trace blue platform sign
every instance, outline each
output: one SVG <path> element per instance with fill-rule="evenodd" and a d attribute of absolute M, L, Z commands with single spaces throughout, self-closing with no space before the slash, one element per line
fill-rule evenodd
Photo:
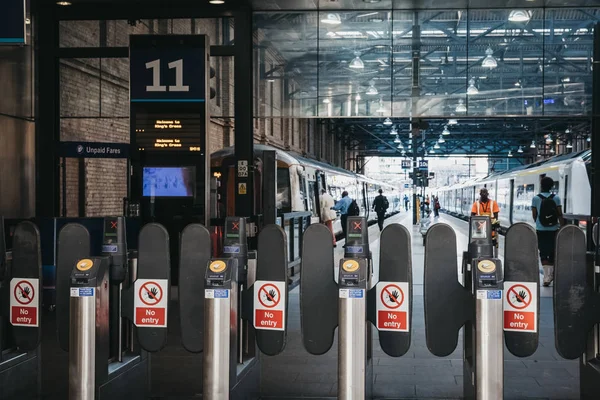
<path fill-rule="evenodd" d="M 128 158 L 130 145 L 126 143 L 115 143 L 93 142 L 80 142 L 69 141 L 65 142 L 61 142 L 60 144 L 58 153 L 60 157 L 73 158 Z"/>
<path fill-rule="evenodd" d="M 172 35 L 159 36 L 153 35 L 131 35 L 130 40 L 130 102 L 135 103 L 201 103 L 206 101 L 206 76 L 205 72 L 206 56 L 205 48 L 206 46 L 205 37 L 200 35 L 196 36 L 188 35 L 184 36 Z"/>
<path fill-rule="evenodd" d="M 411 167 L 411 160 L 401 160 L 401 165 L 402 169 L 410 169 Z"/>
<path fill-rule="evenodd" d="M 428 170 L 428 160 L 419 160 L 418 162 L 418 166 L 419 170 Z"/>
<path fill-rule="evenodd" d="M 18 45 L 25 44 L 26 40 L 25 15 L 25 0 L 2 0 L 0 6 L 0 44 L 5 45 Z"/>

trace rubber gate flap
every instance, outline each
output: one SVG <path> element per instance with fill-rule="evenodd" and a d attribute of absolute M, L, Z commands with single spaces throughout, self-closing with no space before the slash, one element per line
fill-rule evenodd
<path fill-rule="evenodd" d="M 457 247 L 455 231 L 448 225 L 439 223 L 430 227 L 426 237 L 425 256 L 424 289 L 424 303 L 426 331 L 426 343 L 431 353 L 437 356 L 448 356 L 454 351 L 458 343 L 458 333 L 462 326 L 474 316 L 474 301 L 471 293 L 458 282 Z"/>
<path fill-rule="evenodd" d="M 313 224 L 305 231 L 302 244 L 302 261 L 300 291 L 300 307 L 301 325 L 304 347 L 310 354 L 319 355 L 326 353 L 333 346 L 335 330 L 338 324 L 338 288 L 334 278 L 333 240 L 331 231 L 324 224 Z"/>

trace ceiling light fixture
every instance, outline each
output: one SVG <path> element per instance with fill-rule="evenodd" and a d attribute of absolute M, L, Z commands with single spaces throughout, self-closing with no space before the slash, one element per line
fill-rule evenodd
<path fill-rule="evenodd" d="M 554 148 L 551 148 L 550 151 L 551 154 L 554 154 L 555 152 Z"/>
<path fill-rule="evenodd" d="M 513 151 L 509 150 L 508 155 L 508 157 L 512 157 L 513 155 L 512 156 L 512 152 Z"/>
<path fill-rule="evenodd" d="M 442 132 L 442 135 L 450 135 L 450 131 L 448 130 L 447 126 L 445 126 Z"/>
<path fill-rule="evenodd" d="M 404 156 L 406 155 L 406 151 L 404 150 L 403 149 L 401 153 L 403 157 Z"/>
<path fill-rule="evenodd" d="M 383 123 L 383 125 L 390 126 L 393 124 L 392 120 L 390 118 L 386 118 Z"/>
<path fill-rule="evenodd" d="M 438 143 L 435 143 L 434 148 L 435 149 L 440 149 L 440 147 Z"/>
<path fill-rule="evenodd" d="M 398 149 L 402 149 L 403 151 L 404 147 L 402 143 L 399 143 L 397 147 Z"/>
<path fill-rule="evenodd" d="M 435 150 L 433 148 L 428 152 L 431 154 L 435 154 Z"/>
<path fill-rule="evenodd" d="M 372 79 L 370 82 L 370 85 L 366 92 L 366 94 L 371 96 L 379 94 L 378 93 L 378 91 L 376 87 L 375 88 L 375 83 Z"/>
<path fill-rule="evenodd" d="M 455 119 L 449 119 L 448 121 L 448 125 L 457 125 L 458 123 L 459 122 Z"/>
<path fill-rule="evenodd" d="M 568 128 L 565 130 L 565 134 L 570 134 L 571 132 L 570 128 Z"/>
<path fill-rule="evenodd" d="M 552 142 L 552 137 L 549 133 L 546 137 L 546 144 L 551 144 Z"/>
<path fill-rule="evenodd" d="M 321 20 L 321 24 L 322 23 L 330 25 L 338 25 L 342 23 L 341 18 L 339 14 L 335 13 L 328 13 L 326 17 Z"/>
<path fill-rule="evenodd" d="M 401 143 L 401 141 L 399 137 L 400 136 L 396 136 L 394 140 L 394 143 Z"/>
<path fill-rule="evenodd" d="M 526 22 L 530 20 L 531 19 L 531 15 L 530 11 L 519 9 L 517 10 L 512 10 L 509 15 L 508 20 L 512 22 Z"/>
<path fill-rule="evenodd" d="M 519 153 L 523 153 L 522 145 L 521 147 L 520 145 L 517 151 Z"/>
<path fill-rule="evenodd" d="M 497 61 L 493 56 L 493 50 L 489 47 L 488 47 L 485 52 L 486 56 L 482 62 L 482 67 L 492 69 L 496 68 L 498 65 Z"/>
<path fill-rule="evenodd" d="M 377 3 L 381 1 L 382 0 L 363 0 L 363 2 L 368 3 Z"/>
<path fill-rule="evenodd" d="M 561 79 L 562 83 L 570 83 L 570 79 L 569 77 L 565 77 Z"/>
<path fill-rule="evenodd" d="M 586 140 L 587 142 L 591 142 L 591 136 L 588 136 Z"/>
<path fill-rule="evenodd" d="M 456 107 L 455 111 L 458 112 L 463 113 L 467 111 L 467 107 L 464 104 L 463 100 L 461 99 L 459 99 L 458 104 Z"/>
<path fill-rule="evenodd" d="M 514 83 L 515 88 L 516 87 L 521 87 L 521 85 L 520 80 Z"/>
<path fill-rule="evenodd" d="M 332 101 L 328 98 L 324 98 L 322 102 L 325 104 L 330 104 L 331 102 Z"/>
<path fill-rule="evenodd" d="M 57 1 L 56 4 L 60 6 L 68 6 L 72 5 L 72 3 L 68 1 Z"/>
<path fill-rule="evenodd" d="M 478 89 L 475 85 L 475 81 L 472 77 L 469 81 L 469 85 L 467 89 L 467 94 L 470 95 L 478 94 L 479 93 Z"/>
<path fill-rule="evenodd" d="M 355 52 L 355 57 L 351 62 L 349 66 L 350 68 L 357 69 L 364 69 L 364 62 L 361 60 L 359 52 Z"/>
<path fill-rule="evenodd" d="M 438 143 L 445 143 L 445 140 L 441 134 L 438 140 Z"/>
<path fill-rule="evenodd" d="M 360 94 L 357 93 L 355 97 L 355 100 L 358 101 L 362 99 L 360 95 Z"/>
<path fill-rule="evenodd" d="M 531 146 L 530 144 L 530 148 L 535 149 L 537 147 L 535 141 L 532 141 Z"/>
<path fill-rule="evenodd" d="M 396 129 L 395 128 L 394 126 L 390 132 L 390 135 L 397 135 L 398 133 Z"/>
<path fill-rule="evenodd" d="M 568 142 L 566 146 L 567 149 L 572 149 L 573 147 L 572 143 L 570 142 Z"/>

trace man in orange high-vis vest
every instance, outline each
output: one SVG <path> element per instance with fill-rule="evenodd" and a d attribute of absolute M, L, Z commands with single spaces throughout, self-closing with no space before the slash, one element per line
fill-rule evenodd
<path fill-rule="evenodd" d="M 499 212 L 499 207 L 496 201 L 489 198 L 489 194 L 487 188 L 482 188 L 480 191 L 480 198 L 473 203 L 471 213 L 472 216 L 489 216 L 491 220 L 492 228 L 492 241 L 495 247 L 498 248 L 498 243 L 496 230 L 499 226 L 498 218 Z"/>

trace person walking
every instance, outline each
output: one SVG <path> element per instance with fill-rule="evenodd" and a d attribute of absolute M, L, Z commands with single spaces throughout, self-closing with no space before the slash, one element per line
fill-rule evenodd
<path fill-rule="evenodd" d="M 554 257 L 556 233 L 564 223 L 562 211 L 561 199 L 558 195 L 551 193 L 554 183 L 553 179 L 547 176 L 541 179 L 541 192 L 532 199 L 532 216 L 535 223 L 538 240 L 538 247 L 544 275 L 543 280 L 543 286 L 549 286 L 553 280 L 554 270 Z"/>
<path fill-rule="evenodd" d="M 434 217 L 434 218 L 438 218 L 439 216 L 439 211 L 441 207 L 439 202 L 439 198 L 436 196 L 434 196 L 433 199 Z"/>
<path fill-rule="evenodd" d="M 335 202 L 333 198 L 326 190 L 322 189 L 320 199 L 321 219 L 322 223 L 326 225 L 332 234 L 333 242 L 333 246 L 336 247 L 336 238 L 333 229 L 333 223 L 337 217 L 336 212 L 331 209 L 335 206 Z"/>
<path fill-rule="evenodd" d="M 347 235 L 347 227 L 348 211 L 352 200 L 349 196 L 347 191 L 343 191 L 342 198 L 330 209 L 340 212 L 340 216 L 342 227 L 344 239 L 346 239 Z M 345 244 L 344 247 L 345 249 Z"/>
<path fill-rule="evenodd" d="M 377 214 L 378 224 L 380 232 L 383 230 L 383 226 L 386 212 L 389 207 L 389 203 L 387 199 L 383 194 L 383 190 L 379 188 L 379 195 L 375 197 L 373 203 L 372 208 Z"/>
<path fill-rule="evenodd" d="M 473 203 L 471 213 L 472 216 L 486 216 L 490 217 L 492 228 L 492 241 L 497 253 L 498 246 L 497 233 L 496 231 L 499 227 L 499 223 L 498 219 L 499 213 L 499 207 L 497 202 L 489 198 L 489 191 L 485 187 L 480 190 L 480 198 Z"/>
<path fill-rule="evenodd" d="M 405 211 L 408 211 L 409 207 L 409 198 L 407 194 L 405 194 L 404 197 L 404 201 Z"/>

